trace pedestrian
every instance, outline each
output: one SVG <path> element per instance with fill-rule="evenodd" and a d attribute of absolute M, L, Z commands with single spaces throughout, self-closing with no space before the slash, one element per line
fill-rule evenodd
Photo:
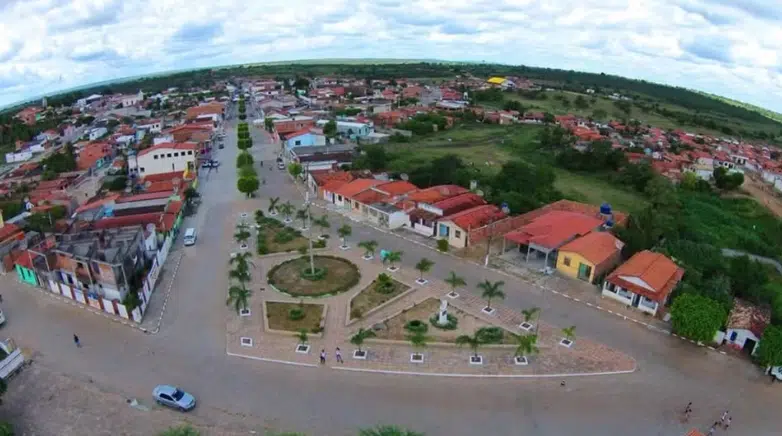
<path fill-rule="evenodd" d="M 720 419 L 720 422 L 721 426 L 725 424 L 724 423 L 727 417 L 728 417 L 729 412 L 727 409 L 722 415 Z"/>
<path fill-rule="evenodd" d="M 337 347 L 335 351 L 335 356 L 338 363 L 344 363 L 341 353 L 341 351 L 339 347 Z"/>
<path fill-rule="evenodd" d="M 689 420 L 691 412 L 692 412 L 692 402 L 689 402 L 686 407 L 684 411 L 684 418 L 685 422 Z"/>
<path fill-rule="evenodd" d="M 728 416 L 726 421 L 724 425 L 724 428 L 726 431 L 729 427 L 731 423 L 732 419 L 732 417 Z"/>
<path fill-rule="evenodd" d="M 4 302 L 3 301 L 2 294 L 0 294 L 0 303 Z"/>
<path fill-rule="evenodd" d="M 719 424 L 719 422 L 715 422 L 711 428 L 709 430 L 707 434 L 707 436 L 711 436 L 715 433 L 716 429 Z"/>
<path fill-rule="evenodd" d="M 73 338 L 74 342 L 79 349 L 81 346 L 79 337 L 75 334 L 74 333 Z"/>
<path fill-rule="evenodd" d="M 320 364 L 325 365 L 326 361 L 326 354 L 325 349 L 322 349 L 320 355 Z"/>

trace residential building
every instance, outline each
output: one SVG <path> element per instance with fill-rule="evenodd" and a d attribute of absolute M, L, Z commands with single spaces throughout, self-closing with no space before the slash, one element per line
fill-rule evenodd
<path fill-rule="evenodd" d="M 681 280 L 684 274 L 684 270 L 676 265 L 672 260 L 662 254 L 646 250 L 634 254 L 627 262 L 621 265 L 606 278 L 602 290 L 602 295 L 608 297 L 652 315 L 656 315 L 661 307 L 665 305 L 671 293 Z"/>
<path fill-rule="evenodd" d="M 491 223 L 505 218 L 505 214 L 497 206 L 488 204 L 475 207 L 446 216 L 437 221 L 437 237 L 443 239 L 447 239 L 451 247 L 460 248 L 466 248 L 469 244 L 469 232 L 474 229 L 488 225 Z"/>
<path fill-rule="evenodd" d="M 730 345 L 752 356 L 756 351 L 764 331 L 771 321 L 771 311 L 769 307 L 761 307 L 753 304 L 741 299 L 736 298 L 726 324 L 725 342 Z"/>
<path fill-rule="evenodd" d="M 512 81 L 503 77 L 492 77 L 487 80 L 488 85 L 499 87 L 503 89 L 512 89 L 516 87 L 516 84 Z"/>
<path fill-rule="evenodd" d="M 134 156 L 129 156 L 128 169 L 131 174 L 135 173 L 141 176 L 172 172 L 184 172 L 186 169 L 191 171 L 195 169 L 198 156 L 198 147 L 197 143 L 187 142 L 185 143 L 162 143 L 140 151 Z"/>
<path fill-rule="evenodd" d="M 161 133 L 162 129 L 162 121 L 159 119 L 146 119 L 140 120 L 136 123 L 136 128 L 146 130 L 151 133 Z"/>
<path fill-rule="evenodd" d="M 79 171 L 97 170 L 111 163 L 113 156 L 111 146 L 106 143 L 100 142 L 94 142 L 86 145 L 78 151 L 77 159 L 77 167 Z"/>
<path fill-rule="evenodd" d="M 224 104 L 216 101 L 197 106 L 191 107 L 186 110 L 186 120 L 196 120 L 199 116 L 208 115 L 215 115 L 219 122 L 223 119 L 224 111 Z"/>
<path fill-rule="evenodd" d="M 605 231 L 594 231 L 565 244 L 559 248 L 556 267 L 559 272 L 567 276 L 593 283 L 621 262 L 621 251 L 624 244 L 609 232 Z"/>
<path fill-rule="evenodd" d="M 103 127 L 97 127 L 92 129 L 91 129 L 88 134 L 89 141 L 96 141 L 96 140 L 101 138 L 107 134 L 108 132 L 107 128 Z"/>
<path fill-rule="evenodd" d="M 346 164 L 350 164 L 353 160 L 355 146 L 351 144 L 337 144 L 329 146 L 296 147 L 286 151 L 285 154 L 290 160 L 300 163 L 304 170 L 305 174 L 310 171 L 328 169 Z"/>
<path fill-rule="evenodd" d="M 299 147 L 322 146 L 326 144 L 326 139 L 321 130 L 312 128 L 305 128 L 287 135 L 284 142 L 286 150 L 288 150 Z"/>
<path fill-rule="evenodd" d="M 333 191 L 324 191 L 324 198 L 336 205 L 350 210 L 354 208 L 351 203 L 351 198 L 361 192 L 384 182 L 385 181 L 374 179 L 356 179 L 340 186 Z"/>
<path fill-rule="evenodd" d="M 137 94 L 133 95 L 123 95 L 121 98 L 121 104 L 123 108 L 125 108 L 138 105 L 140 103 L 144 100 L 144 93 L 140 90 Z"/>
<path fill-rule="evenodd" d="M 34 106 L 25 108 L 16 114 L 15 117 L 24 123 L 28 125 L 34 125 L 40 119 L 42 115 L 43 109 Z"/>
<path fill-rule="evenodd" d="M 350 197 L 351 201 L 351 211 L 358 213 L 367 219 L 373 224 L 392 229 L 398 228 L 407 225 L 409 219 L 404 210 L 394 204 L 403 196 L 418 189 L 415 185 L 406 181 L 392 181 L 374 185 Z"/>
<path fill-rule="evenodd" d="M 484 199 L 462 187 L 455 185 L 443 185 L 408 194 L 406 201 L 414 201 L 415 208 L 409 212 L 410 230 L 423 235 L 431 237 L 436 236 L 437 223 L 442 217 L 454 214 L 458 212 L 486 204 Z"/>
<path fill-rule="evenodd" d="M 351 139 L 362 138 L 367 136 L 374 131 L 372 124 L 368 123 L 345 121 L 338 120 L 336 122 L 338 134 Z M 330 121 L 328 120 L 319 120 L 316 124 L 321 129 Z"/>
<path fill-rule="evenodd" d="M 314 118 L 306 116 L 296 116 L 296 117 L 277 119 L 273 120 L 275 131 L 282 137 L 286 137 L 291 134 L 314 127 L 315 123 Z"/>

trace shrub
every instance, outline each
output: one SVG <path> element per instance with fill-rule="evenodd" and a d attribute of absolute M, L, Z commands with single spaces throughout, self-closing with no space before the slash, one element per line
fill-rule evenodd
<path fill-rule="evenodd" d="M 485 344 L 494 344 L 499 343 L 503 340 L 504 334 L 503 330 L 498 327 L 482 327 L 476 331 L 476 335 L 480 338 L 481 342 Z"/>
<path fill-rule="evenodd" d="M 423 334 L 427 332 L 428 328 L 427 324 L 420 320 L 412 320 L 407 322 L 404 328 L 408 331 L 414 334 Z"/>
<path fill-rule="evenodd" d="M 395 287 L 394 281 L 389 275 L 385 273 L 380 273 L 375 281 L 375 287 L 374 289 L 378 292 L 382 294 L 388 294 L 394 291 Z"/>
<path fill-rule="evenodd" d="M 313 243 L 313 248 L 326 248 L 327 244 L 327 241 L 324 239 L 319 239 Z"/>
<path fill-rule="evenodd" d="M 430 324 L 434 327 L 443 330 L 455 330 L 458 325 L 458 318 L 454 315 L 450 313 L 447 313 L 447 318 L 448 322 L 444 325 L 438 324 L 439 315 L 436 314 L 429 318 Z"/>
<path fill-rule="evenodd" d="M 327 268 L 321 268 L 315 267 L 314 274 L 308 265 L 301 272 L 301 277 L 307 280 L 314 281 L 321 280 L 326 277 L 327 273 Z"/>
<path fill-rule="evenodd" d="M 277 232 L 274 237 L 274 242 L 280 244 L 284 244 L 289 242 L 296 238 L 297 235 L 290 229 L 286 227 Z"/>
<path fill-rule="evenodd" d="M 363 314 L 362 310 L 358 308 L 352 308 L 350 313 L 352 319 L 358 319 L 362 318 Z"/>
<path fill-rule="evenodd" d="M 305 312 L 302 308 L 296 307 L 298 308 L 293 308 L 289 310 L 288 315 L 289 320 L 294 321 L 302 320 L 305 316 Z"/>
<path fill-rule="evenodd" d="M 437 242 L 437 249 L 442 252 L 447 252 L 449 249 L 449 243 L 447 239 L 438 239 Z"/>
<path fill-rule="evenodd" d="M 314 326 L 311 330 L 311 333 L 316 334 L 318 334 L 324 331 L 323 327 L 319 326 L 315 327 Z"/>
<path fill-rule="evenodd" d="M 298 252 L 302 255 L 306 255 L 308 252 L 308 247 L 306 246 L 302 246 L 298 248 Z"/>

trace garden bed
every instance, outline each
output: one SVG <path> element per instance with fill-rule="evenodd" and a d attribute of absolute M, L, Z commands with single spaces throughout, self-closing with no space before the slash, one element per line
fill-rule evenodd
<path fill-rule="evenodd" d="M 405 327 L 410 321 L 417 320 L 421 321 L 428 326 L 425 334 L 431 342 L 453 343 L 459 335 L 473 335 L 478 328 L 490 327 L 494 326 L 451 305 L 447 308 L 448 314 L 454 315 L 458 320 L 457 328 L 450 330 L 445 330 L 436 328 L 430 324 L 430 318 L 438 312 L 440 307 L 440 301 L 434 298 L 430 298 L 390 318 L 383 323 L 385 328 L 376 332 L 376 339 L 407 341 L 407 337 L 411 334 Z M 513 344 L 514 340 L 510 333 L 503 330 L 503 340 L 499 343 L 506 344 Z"/>
<path fill-rule="evenodd" d="M 310 266 L 309 256 L 304 256 L 275 265 L 268 273 L 268 283 L 280 291 L 296 297 L 313 297 L 336 294 L 344 292 L 356 285 L 360 279 L 360 273 L 356 265 L 345 259 L 333 256 L 320 256 L 314 256 L 316 271 L 323 271 L 314 277 L 306 276 Z"/>
<path fill-rule="evenodd" d="M 274 302 L 265 302 L 267 320 L 269 329 L 285 331 L 298 332 L 302 329 L 306 329 L 309 333 L 317 333 L 321 331 L 321 321 L 323 314 L 324 307 L 322 304 Z M 303 313 L 303 317 L 299 319 L 291 319 L 290 315 L 292 310 L 298 310 Z"/>
<path fill-rule="evenodd" d="M 261 255 L 275 253 L 297 251 L 308 247 L 308 240 L 299 231 L 288 226 L 275 219 L 263 217 L 261 221 L 256 244 L 258 254 Z"/>
<path fill-rule="evenodd" d="M 361 318 L 373 309 L 378 307 L 407 291 L 410 287 L 391 278 L 387 289 L 384 289 L 381 281 L 375 279 L 371 284 L 364 289 L 351 300 L 350 305 L 350 320 Z"/>

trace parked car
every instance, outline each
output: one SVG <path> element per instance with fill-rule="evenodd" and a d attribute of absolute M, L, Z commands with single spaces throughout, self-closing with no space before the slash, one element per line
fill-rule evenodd
<path fill-rule="evenodd" d="M 211 160 L 207 161 L 204 161 L 202 164 L 202 168 L 216 168 L 220 166 L 220 162 L 216 160 Z"/>
<path fill-rule="evenodd" d="M 285 165 L 284 162 L 280 161 L 278 161 L 277 166 L 279 170 L 283 170 L 285 169 Z"/>
<path fill-rule="evenodd" d="M 153 397 L 157 403 L 163 405 L 182 411 L 188 411 L 193 409 L 196 404 L 196 400 L 194 396 L 174 386 L 168 385 L 158 385 L 153 391 Z"/>
<path fill-rule="evenodd" d="M 219 149 L 224 149 L 224 144 L 222 143 L 221 142 L 218 146 Z"/>

